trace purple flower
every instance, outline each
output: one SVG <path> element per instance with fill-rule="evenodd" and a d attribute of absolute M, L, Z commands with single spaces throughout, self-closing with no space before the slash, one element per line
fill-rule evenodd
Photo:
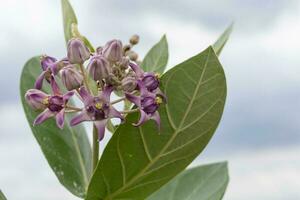
<path fill-rule="evenodd" d="M 52 95 L 48 95 L 41 91 L 36 89 L 31 89 L 26 92 L 25 97 L 25 98 L 30 106 L 35 109 L 44 109 L 44 111 L 36 117 L 33 124 L 34 126 L 40 124 L 51 117 L 55 117 L 57 126 L 61 129 L 63 128 L 64 124 L 65 106 L 74 93 L 75 92 L 67 92 L 66 94 L 62 95 L 53 77 L 52 76 L 51 85 L 53 94 Z"/>
<path fill-rule="evenodd" d="M 103 90 L 100 95 L 95 97 L 89 94 L 85 88 L 81 87 L 79 91 L 80 95 L 81 96 L 85 107 L 82 112 L 73 118 L 70 123 L 72 127 L 73 126 L 76 125 L 84 121 L 93 121 L 98 131 L 98 138 L 100 142 L 103 139 L 106 125 L 109 119 L 114 118 L 118 118 L 122 120 L 123 120 L 123 116 L 113 107 L 110 104 L 110 96 L 113 90 L 113 86 L 108 86 L 103 89 Z"/>
<path fill-rule="evenodd" d="M 160 129 L 160 116 L 158 111 L 159 105 L 165 102 L 165 98 L 163 94 L 159 92 L 161 91 L 155 92 L 149 92 L 141 80 L 138 80 L 138 85 L 140 92 L 140 96 L 136 96 L 130 93 L 125 93 L 126 98 L 133 103 L 139 108 L 140 114 L 140 118 L 138 122 L 132 125 L 137 126 L 139 126 L 143 124 L 147 121 L 151 119 L 153 119 L 156 123 L 159 129 Z"/>
<path fill-rule="evenodd" d="M 95 81 L 102 80 L 107 78 L 111 72 L 111 69 L 110 64 L 104 56 L 100 55 L 95 55 L 97 56 L 93 56 L 88 65 L 88 68 L 87 68 L 90 75 Z"/>
<path fill-rule="evenodd" d="M 58 64 L 57 60 L 53 57 L 47 56 L 42 56 L 41 59 L 41 65 L 43 72 L 40 74 L 35 83 L 35 88 L 40 90 L 41 89 L 43 84 L 43 80 L 45 79 L 50 83 L 51 78 L 52 76 L 57 74 L 59 70 L 58 68 Z"/>
<path fill-rule="evenodd" d="M 138 79 L 142 81 L 144 85 L 147 89 L 148 90 L 152 92 L 153 91 L 157 89 L 159 85 L 159 74 L 152 72 L 145 72 L 137 65 L 131 62 L 129 65 L 135 73 Z"/>
<path fill-rule="evenodd" d="M 119 40 L 112 40 L 108 42 L 107 43 L 104 47 L 102 51 L 102 54 L 111 62 L 116 62 L 120 61 L 123 55 L 122 44 L 123 43 Z"/>
<path fill-rule="evenodd" d="M 126 92 L 131 92 L 135 90 L 137 86 L 137 81 L 135 77 L 131 76 L 129 76 L 125 77 L 122 81 L 122 89 Z"/>
<path fill-rule="evenodd" d="M 82 75 L 74 66 L 70 64 L 71 65 L 69 65 L 65 67 L 61 70 L 61 78 L 62 82 L 67 89 L 68 91 L 79 88 L 82 84 L 83 80 L 83 76 Z"/>
<path fill-rule="evenodd" d="M 71 38 L 73 39 L 69 40 L 67 47 L 68 53 L 67 51 L 67 56 L 71 64 L 83 64 L 84 62 L 90 58 L 90 52 L 89 50 L 85 45 L 83 41 L 77 38 Z"/>

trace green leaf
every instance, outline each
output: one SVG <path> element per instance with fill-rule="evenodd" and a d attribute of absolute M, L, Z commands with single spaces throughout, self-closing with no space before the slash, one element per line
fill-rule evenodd
<path fill-rule="evenodd" d="M 213 48 L 216 53 L 217 57 L 218 56 L 220 55 L 223 48 L 228 40 L 233 28 L 233 22 L 223 33 L 213 45 Z"/>
<path fill-rule="evenodd" d="M 76 15 L 69 1 L 70 0 L 61 0 L 63 17 L 64 31 L 65 38 L 66 44 L 67 44 L 70 39 L 74 37 L 80 37 L 88 48 L 89 48 L 91 52 L 95 52 L 95 51 L 92 45 L 86 37 L 81 35 L 78 30 L 78 23 Z"/>
<path fill-rule="evenodd" d="M 50 166 L 53 170 L 61 183 L 71 192 L 75 195 L 81 197 L 85 196 L 86 191 L 91 174 L 92 165 L 91 164 L 91 148 L 85 131 L 83 126 L 77 126 L 73 128 L 69 126 L 70 114 L 66 115 L 65 129 L 61 130 L 57 127 L 54 119 L 50 119 L 40 125 L 33 127 L 32 125 L 34 120 L 39 113 L 31 109 L 26 102 L 24 96 L 27 90 L 33 88 L 35 80 L 41 72 L 40 61 L 39 57 L 34 57 L 28 61 L 25 65 L 21 76 L 20 93 L 23 106 L 30 127 L 46 158 Z M 45 82 L 43 90 L 47 93 L 50 93 L 50 87 Z"/>
<path fill-rule="evenodd" d="M 168 45 L 167 40 L 165 34 L 158 43 L 154 45 L 146 55 L 141 65 L 142 69 L 146 71 L 152 72 L 156 72 L 162 74 L 164 71 L 166 67 L 168 60 Z"/>
<path fill-rule="evenodd" d="M 0 189 L 0 200 L 7 200 L 5 196 L 4 195 Z"/>
<path fill-rule="evenodd" d="M 147 200 L 221 200 L 226 190 L 229 180 L 227 164 L 226 161 L 222 163 L 218 163 L 200 166 L 190 169 L 186 170 L 182 173 L 173 179 L 167 184 L 160 189 L 148 198 Z"/>
<path fill-rule="evenodd" d="M 174 177 L 188 166 L 202 151 L 208 143 L 215 131 L 221 118 L 224 106 L 226 95 L 226 85 L 225 76 L 221 65 L 211 46 L 203 52 L 174 67 L 163 75 L 161 80 L 162 86 L 162 90 L 166 95 L 168 99 L 168 103 L 160 107 L 159 112 L 161 116 L 161 122 L 162 126 L 160 135 L 153 121 L 150 121 L 141 127 L 137 128 L 131 125 L 138 120 L 138 113 L 129 114 L 126 118 L 126 123 L 120 125 L 112 137 L 105 149 L 100 161 L 92 178 L 88 189 L 87 200 L 107 199 L 128 199 L 135 200 L 144 199 Z"/>

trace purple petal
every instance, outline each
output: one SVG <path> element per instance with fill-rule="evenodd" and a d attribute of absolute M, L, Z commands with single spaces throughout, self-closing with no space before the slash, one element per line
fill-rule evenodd
<path fill-rule="evenodd" d="M 119 111 L 118 111 L 113 107 L 111 106 L 109 110 L 109 118 L 117 118 L 121 119 L 122 122 L 124 119 L 124 118 Z"/>
<path fill-rule="evenodd" d="M 133 103 L 139 107 L 141 106 L 141 101 L 140 97 L 134 95 L 129 93 L 125 93 L 125 97 L 128 98 L 126 99 Z"/>
<path fill-rule="evenodd" d="M 140 110 L 140 118 L 138 122 L 137 123 L 133 123 L 134 126 L 139 126 L 143 124 L 151 118 L 142 110 Z"/>
<path fill-rule="evenodd" d="M 48 109 L 45 109 L 41 114 L 37 116 L 37 117 L 34 121 L 33 126 L 40 124 L 49 118 L 54 116 L 54 113 Z"/>
<path fill-rule="evenodd" d="M 110 102 L 110 97 L 112 90 L 113 92 L 113 87 L 112 86 L 108 86 L 104 88 L 101 95 L 103 99 L 104 102 Z"/>
<path fill-rule="evenodd" d="M 137 82 L 141 96 L 145 96 L 145 95 L 149 94 L 149 93 L 143 82 L 140 80 L 137 81 Z"/>
<path fill-rule="evenodd" d="M 157 111 L 151 116 L 151 120 L 152 119 L 155 121 L 159 131 L 160 131 L 161 125 L 161 121 L 160 116 L 158 111 Z"/>
<path fill-rule="evenodd" d="M 35 84 L 35 88 L 40 90 L 42 88 L 43 82 L 44 79 L 47 72 L 48 71 L 43 71 L 39 76 L 36 81 Z"/>
<path fill-rule="evenodd" d="M 85 105 L 89 104 L 93 99 L 93 98 L 88 92 L 85 87 L 81 87 L 79 90 L 79 93 L 82 98 L 83 101 Z"/>
<path fill-rule="evenodd" d="M 59 62 L 56 62 L 50 65 L 50 69 L 53 75 L 57 75 L 59 70 L 59 66 L 58 68 Z"/>
<path fill-rule="evenodd" d="M 129 65 L 135 73 L 137 76 L 138 78 L 139 76 L 139 78 L 143 76 L 144 72 L 137 64 L 131 62 L 130 64 L 129 62 Z"/>
<path fill-rule="evenodd" d="M 84 111 L 82 112 L 74 117 L 74 118 L 71 119 L 70 124 L 72 126 L 74 126 L 84 121 L 89 121 L 91 120 L 87 113 Z"/>
<path fill-rule="evenodd" d="M 101 141 L 104 137 L 106 124 L 108 120 L 106 119 L 98 121 L 96 121 L 94 123 L 95 127 L 96 126 L 98 133 L 98 140 Z"/>
<path fill-rule="evenodd" d="M 65 109 L 62 109 L 56 116 L 56 122 L 57 126 L 61 129 L 63 129 L 64 125 L 64 119 L 65 113 Z"/>
<path fill-rule="evenodd" d="M 54 95 L 61 95 L 60 89 L 59 88 L 56 82 L 54 77 L 52 75 L 51 78 L 50 84 Z"/>
<path fill-rule="evenodd" d="M 67 93 L 63 95 L 63 99 L 66 103 L 74 94 L 74 91 L 71 91 L 67 92 Z"/>

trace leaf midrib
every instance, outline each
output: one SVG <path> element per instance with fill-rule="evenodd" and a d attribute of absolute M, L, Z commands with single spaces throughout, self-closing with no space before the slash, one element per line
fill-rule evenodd
<path fill-rule="evenodd" d="M 128 187 L 141 177 L 157 160 L 159 160 L 161 154 L 166 150 L 176 137 L 177 135 L 180 131 L 182 125 L 183 125 L 186 118 L 192 106 L 201 84 L 205 73 L 209 58 L 211 53 L 211 49 L 209 49 L 208 52 L 204 67 L 201 74 L 200 79 L 193 94 L 192 98 L 180 123 L 178 128 L 175 131 L 170 139 L 162 149 L 155 157 L 154 159 L 147 164 L 143 170 L 142 170 L 128 182 L 127 181 L 127 185 L 123 185 L 120 189 L 104 198 L 107 199 L 111 199 L 115 196 L 119 194 L 122 190 Z M 168 104 L 166 104 L 166 107 L 168 107 Z M 165 93 L 167 92 L 165 91 L 164 91 Z M 166 86 L 165 89 L 167 86 L 166 84 Z"/>

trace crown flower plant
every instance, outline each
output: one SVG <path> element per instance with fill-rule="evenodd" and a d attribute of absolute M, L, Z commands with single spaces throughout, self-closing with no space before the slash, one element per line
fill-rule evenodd
<path fill-rule="evenodd" d="M 144 38 L 134 34 L 127 42 L 118 38 L 112 38 L 107 42 L 95 47 L 78 29 L 78 21 L 69 1 L 61 0 L 62 5 L 66 50 L 64 54 L 57 58 L 45 54 L 31 58 L 25 65 L 22 72 L 20 84 L 20 94 L 25 114 L 31 129 L 50 167 L 61 184 L 74 195 L 85 200 L 142 200 L 160 200 L 171 199 L 204 200 L 208 197 L 213 200 L 220 200 L 224 196 L 229 180 L 227 162 L 214 163 L 187 169 L 189 165 L 206 147 L 216 130 L 221 119 L 226 100 L 226 80 L 223 68 L 219 60 L 219 56 L 230 35 L 232 25 L 228 27 L 216 42 L 198 54 L 173 67 L 169 66 L 166 71 L 169 56 L 167 39 L 165 35 L 150 49 L 143 59 L 135 50 L 135 46 L 142 44 Z M 178 196 L 169 197 L 170 193 Z M 100 144 L 104 150 L 100 151 Z"/>

